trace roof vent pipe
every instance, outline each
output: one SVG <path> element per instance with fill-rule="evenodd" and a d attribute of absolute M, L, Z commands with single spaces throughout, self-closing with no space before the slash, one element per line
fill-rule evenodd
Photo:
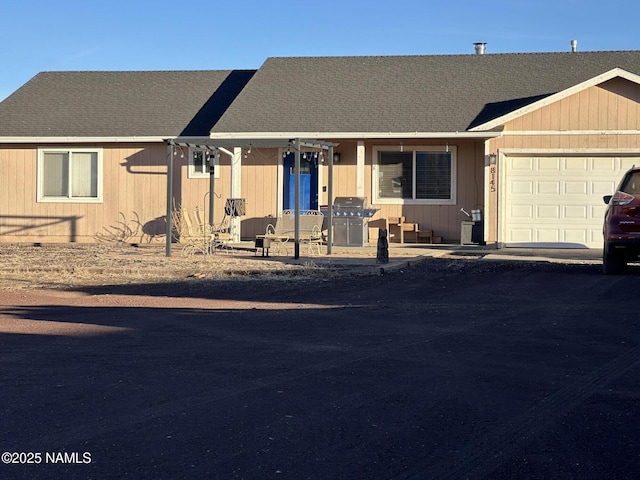
<path fill-rule="evenodd" d="M 482 42 L 476 42 L 475 44 L 474 42 L 475 54 L 478 55 L 484 55 L 486 50 L 486 43 Z"/>
<path fill-rule="evenodd" d="M 571 40 L 571 50 L 573 53 L 577 52 L 577 47 L 578 41 L 574 39 L 575 40 Z"/>

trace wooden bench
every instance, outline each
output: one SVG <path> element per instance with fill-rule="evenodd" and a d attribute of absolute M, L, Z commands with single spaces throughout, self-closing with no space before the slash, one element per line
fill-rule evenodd
<path fill-rule="evenodd" d="M 283 249 L 287 255 L 289 240 L 295 240 L 295 210 L 283 210 L 277 217 L 275 225 L 268 224 L 264 235 L 257 235 L 255 244 L 256 249 L 261 248 L 264 255 L 268 256 L 271 248 L 275 255 L 280 255 Z M 302 210 L 299 216 L 299 241 L 306 244 L 310 255 L 321 255 L 322 235 L 322 226 L 324 219 L 322 212 L 314 210 Z"/>

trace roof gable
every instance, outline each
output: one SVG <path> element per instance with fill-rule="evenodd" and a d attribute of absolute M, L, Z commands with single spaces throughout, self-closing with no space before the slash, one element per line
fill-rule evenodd
<path fill-rule="evenodd" d="M 624 70 L 620 68 L 615 68 L 557 93 L 541 97 L 521 107 L 514 109 L 508 113 L 500 116 L 470 129 L 472 131 L 480 131 L 491 130 L 501 126 L 510 121 L 556 102 L 592 87 L 598 85 L 615 78 L 623 78 L 636 84 L 640 85 L 640 75 L 635 74 Z"/>

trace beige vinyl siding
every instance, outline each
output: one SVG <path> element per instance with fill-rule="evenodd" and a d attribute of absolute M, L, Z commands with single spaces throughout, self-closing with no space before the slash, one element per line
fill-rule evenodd
<path fill-rule="evenodd" d="M 505 136 L 489 140 L 489 152 L 498 153 L 502 150 L 536 152 L 550 152 L 558 156 L 574 154 L 616 156 L 617 152 L 624 151 L 628 153 L 640 152 L 640 136 L 634 132 L 640 130 L 640 87 L 632 82 L 620 78 L 616 78 L 584 90 L 508 122 L 504 126 Z M 497 241 L 498 214 L 490 217 L 488 242 Z M 490 210 L 498 213 L 498 191 L 489 195 Z M 497 178 L 501 177 L 498 171 Z"/>
<path fill-rule="evenodd" d="M 467 219 L 460 211 L 461 206 L 468 210 L 482 205 L 484 198 L 484 146 L 482 142 L 464 141 L 448 145 L 457 147 L 457 205 L 372 205 L 380 210 L 373 219 L 404 216 L 411 222 L 419 223 L 421 228 L 434 230 L 436 234 L 452 241 L 458 241 L 460 237 L 460 221 Z M 255 150 L 246 158 L 242 157 L 242 196 L 247 201 L 247 215 L 242 218 L 242 239 L 254 239 L 256 234 L 263 232 L 265 227 L 278 213 L 277 209 L 282 196 L 282 180 L 277 177 L 281 173 L 278 168 L 282 161 L 280 152 L 274 149 Z M 357 142 L 341 140 L 337 149 L 341 154 L 340 163 L 334 165 L 333 197 L 356 196 L 358 183 L 356 160 Z M 182 199 L 191 204 L 201 200 L 208 188 L 208 180 L 185 179 L 182 184 Z M 216 180 L 216 192 L 223 196 L 215 199 L 216 209 L 216 219 L 220 219 L 227 191 L 226 187 L 229 181 L 228 156 L 221 156 L 221 177 Z M 364 183 L 365 195 L 370 203 L 372 196 L 372 146 L 386 143 L 378 141 L 367 141 L 365 145 L 365 162 Z M 324 186 L 328 186 L 328 163 L 320 165 L 322 182 L 319 186 L 319 205 L 328 204 L 328 193 L 322 191 Z M 446 142 L 422 141 L 419 145 L 446 145 Z M 395 143 L 385 142 L 391 146 Z"/>
<path fill-rule="evenodd" d="M 373 220 L 384 218 L 404 216 L 407 222 L 418 223 L 420 228 L 424 230 L 433 230 L 435 235 L 443 237 L 446 241 L 455 242 L 459 241 L 461 221 L 469 219 L 460 212 L 460 208 L 464 207 L 467 212 L 474 208 L 483 208 L 484 198 L 484 147 L 483 142 L 462 141 L 448 144 L 450 148 L 457 147 L 457 192 L 455 205 L 390 205 L 382 204 L 373 206 L 380 209 L 373 218 Z M 381 145 L 381 142 L 371 142 L 366 144 L 365 191 L 370 200 L 372 197 L 372 151 L 373 145 Z M 446 146 L 448 142 L 436 141 L 427 142 L 422 141 L 414 143 L 421 145 L 433 145 Z M 403 142 L 405 147 L 411 147 L 411 143 Z M 353 182 L 353 187 L 352 191 L 356 190 Z"/>
<path fill-rule="evenodd" d="M 246 201 L 246 215 L 241 218 L 241 231 L 243 239 L 254 239 L 256 235 L 265 233 L 266 226 L 270 223 L 274 223 L 278 208 L 278 199 L 282 194 L 278 179 L 278 165 L 282 163 L 282 157 L 277 149 L 261 149 L 242 159 L 242 196 Z"/>
<path fill-rule="evenodd" d="M 93 242 L 97 233 L 104 233 L 109 230 L 114 231 L 121 227 L 121 221 L 135 230 L 138 220 L 141 224 L 139 233 L 130 240 L 136 242 L 161 241 L 163 237 L 145 234 L 141 227 L 159 217 L 164 217 L 166 208 L 166 149 L 164 144 L 125 146 L 118 145 L 89 145 L 103 150 L 103 202 L 98 204 L 82 203 L 37 203 L 36 198 L 38 146 L 29 147 L 8 145 L 0 150 L 0 193 L 3 204 L 0 226 L 0 242 Z"/>
<path fill-rule="evenodd" d="M 278 190 L 278 165 L 283 161 L 277 150 L 273 149 L 259 152 L 242 159 L 242 188 L 243 196 L 247 202 L 247 217 L 257 218 L 277 215 L 278 195 L 282 195 Z"/>

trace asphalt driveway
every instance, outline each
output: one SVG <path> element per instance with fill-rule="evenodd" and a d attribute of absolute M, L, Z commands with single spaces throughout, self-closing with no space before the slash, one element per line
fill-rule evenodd
<path fill-rule="evenodd" d="M 633 267 L 626 276 L 604 277 L 600 265 L 494 260 L 433 258 L 408 268 L 372 275 L 291 283 L 259 281 L 93 289 L 53 296 L 21 291 L 5 297 L 0 314 L 0 452 L 4 452 L 0 472 L 2 479 L 484 479 L 640 479 L 640 329 L 636 293 L 640 287 L 640 271 Z"/>

